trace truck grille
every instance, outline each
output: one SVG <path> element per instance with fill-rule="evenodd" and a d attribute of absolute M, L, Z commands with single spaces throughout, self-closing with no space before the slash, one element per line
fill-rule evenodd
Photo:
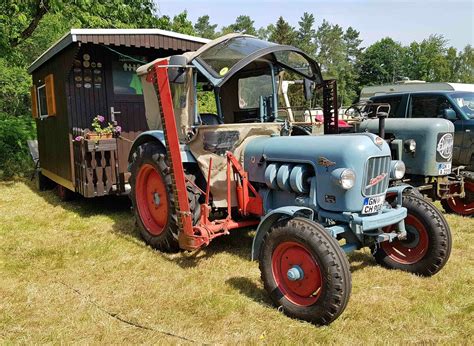
<path fill-rule="evenodd" d="M 384 193 L 388 187 L 390 175 L 390 170 L 391 156 L 383 156 L 381 157 L 373 157 L 368 160 L 366 164 L 365 178 L 363 179 L 364 184 L 362 187 L 362 191 L 363 195 L 368 196 L 376 195 Z"/>

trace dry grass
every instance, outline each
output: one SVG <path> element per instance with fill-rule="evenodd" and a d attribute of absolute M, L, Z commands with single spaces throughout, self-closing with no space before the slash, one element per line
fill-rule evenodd
<path fill-rule="evenodd" d="M 195 341 L 202 343 L 336 343 L 340 344 L 393 343 L 474 343 L 474 219 L 448 216 L 454 238 L 454 248 L 448 265 L 434 278 L 421 278 L 406 273 L 386 270 L 376 266 L 368 252 L 358 252 L 350 257 L 353 276 L 353 292 L 348 307 L 341 317 L 329 327 L 318 327 L 288 318 L 271 306 L 260 280 L 257 263 L 249 260 L 252 232 L 237 232 L 232 235 L 218 239 L 207 249 L 196 254 L 165 255 L 152 250 L 137 237 L 127 199 L 80 200 L 61 204 L 52 192 L 38 192 L 27 182 L 13 182 L 0 184 L 0 342 L 5 343 L 185 343 Z M 126 321 L 140 325 L 144 328 L 129 325 Z"/>

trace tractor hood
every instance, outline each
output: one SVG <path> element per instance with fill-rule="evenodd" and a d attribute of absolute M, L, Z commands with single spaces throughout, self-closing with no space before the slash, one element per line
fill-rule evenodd
<path fill-rule="evenodd" d="M 399 140 L 390 143 L 394 152 L 394 157 L 403 160 L 406 166 L 406 173 L 427 176 L 437 176 L 450 174 L 450 170 L 445 169 L 447 163 L 451 163 L 453 153 L 454 125 L 449 120 L 438 118 L 429 119 L 419 118 L 390 118 L 385 120 L 385 128 L 386 138 L 394 137 Z M 359 129 L 362 132 L 366 131 L 374 133 L 378 132 L 378 119 L 370 119 L 362 122 Z M 408 151 L 405 147 L 404 142 L 413 139 L 416 143 L 416 149 L 413 153 Z"/>
<path fill-rule="evenodd" d="M 248 172 L 250 181 L 268 185 L 268 180 L 265 176 L 267 168 L 274 163 L 278 169 L 289 164 L 288 171 L 297 165 L 307 165 L 316 179 L 316 194 L 314 190 L 312 196 L 317 196 L 317 205 L 326 210 L 360 212 L 363 207 L 364 197 L 384 194 L 388 186 L 390 165 L 391 160 L 389 145 L 374 134 L 368 133 L 364 134 L 353 134 L 314 136 L 274 137 L 262 137 L 251 140 L 246 147 L 244 153 L 244 168 Z M 350 190 L 345 190 L 334 180 L 334 174 L 345 168 L 352 169 L 356 174 L 356 183 Z M 368 188 L 368 182 L 381 176 L 376 189 Z"/>

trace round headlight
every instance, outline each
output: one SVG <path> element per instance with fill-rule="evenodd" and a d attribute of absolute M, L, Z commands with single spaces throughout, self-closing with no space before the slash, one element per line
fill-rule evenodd
<path fill-rule="evenodd" d="M 343 189 L 349 190 L 350 189 L 355 185 L 356 176 L 355 172 L 351 169 L 344 169 L 341 173 L 339 179 L 339 183 Z"/>
<path fill-rule="evenodd" d="M 406 153 L 407 152 L 409 152 L 414 153 L 416 150 L 416 141 L 412 139 L 407 139 L 409 140 L 405 140 L 404 145 Z"/>
<path fill-rule="evenodd" d="M 405 165 L 403 161 L 395 160 L 397 161 L 392 161 L 390 175 L 392 179 L 399 180 L 403 178 L 405 174 L 406 169 Z"/>

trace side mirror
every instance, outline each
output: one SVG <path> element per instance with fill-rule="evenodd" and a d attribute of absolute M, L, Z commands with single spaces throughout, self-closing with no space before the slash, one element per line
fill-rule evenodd
<path fill-rule="evenodd" d="M 168 78 L 169 76 L 170 83 L 185 84 L 186 82 L 186 70 L 187 60 L 184 56 L 180 55 L 175 55 L 170 57 L 169 61 L 169 65 L 173 66 L 175 67 L 169 67 L 168 70 Z M 183 67 L 178 67 L 181 66 Z"/>
<path fill-rule="evenodd" d="M 306 78 L 304 78 L 303 82 L 304 96 L 306 101 L 310 101 L 311 100 L 313 96 L 314 82 Z"/>
<path fill-rule="evenodd" d="M 442 115 L 444 119 L 450 120 L 452 121 L 457 120 L 457 116 L 455 111 L 453 109 L 449 108 L 442 110 Z"/>

